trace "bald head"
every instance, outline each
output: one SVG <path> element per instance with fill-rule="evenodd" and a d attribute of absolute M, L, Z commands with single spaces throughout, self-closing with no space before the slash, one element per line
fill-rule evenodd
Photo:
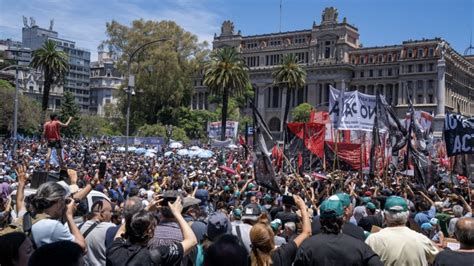
<path fill-rule="evenodd" d="M 133 214 L 137 213 L 143 209 L 144 209 L 141 199 L 135 196 L 127 199 L 125 202 L 123 210 L 123 216 L 126 220 L 130 218 L 134 215 Z"/>
<path fill-rule="evenodd" d="M 455 234 L 461 245 L 461 248 L 466 249 L 474 249 L 474 218 L 463 217 L 465 218 L 461 218 L 456 222 L 455 229 Z"/>

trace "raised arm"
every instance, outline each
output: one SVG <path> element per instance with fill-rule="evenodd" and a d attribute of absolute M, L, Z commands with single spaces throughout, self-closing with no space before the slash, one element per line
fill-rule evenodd
<path fill-rule="evenodd" d="M 74 242 L 80 246 L 84 251 L 85 252 L 87 251 L 87 247 L 86 242 L 83 236 L 74 221 L 74 217 L 73 217 L 76 207 L 74 200 L 70 200 L 72 201 L 67 205 L 66 218 L 69 229 L 71 233 L 74 237 L 75 238 Z"/>
<path fill-rule="evenodd" d="M 434 206 L 435 205 L 432 199 L 424 193 L 421 191 L 419 191 L 419 193 L 426 201 L 430 203 L 430 206 Z"/>
<path fill-rule="evenodd" d="M 69 117 L 69 118 L 66 123 L 61 123 L 60 121 L 59 125 L 60 123 L 60 126 L 64 127 L 68 127 L 71 121 L 72 121 L 72 117 Z"/>
<path fill-rule="evenodd" d="M 197 240 L 190 226 L 184 219 L 181 213 L 181 212 L 183 208 L 181 202 L 181 198 L 177 197 L 179 198 L 172 204 L 168 202 L 168 204 L 181 229 L 183 236 L 184 240 L 181 243 L 183 247 L 184 253 L 186 256 L 197 243 Z"/>
<path fill-rule="evenodd" d="M 26 172 L 26 166 L 22 165 L 18 165 L 15 170 L 16 172 L 18 182 L 18 186 L 16 196 L 16 209 L 17 217 L 21 219 L 20 214 L 22 211 L 26 212 L 26 210 L 24 202 L 25 197 L 24 195 L 24 191 L 26 184 L 27 179 Z"/>
<path fill-rule="evenodd" d="M 299 196 L 295 195 L 294 198 L 296 205 L 301 212 L 302 226 L 302 231 L 294 240 L 295 243 L 298 248 L 301 244 L 302 244 L 305 239 L 311 236 L 312 231 L 308 213 L 307 208 L 303 200 Z"/>

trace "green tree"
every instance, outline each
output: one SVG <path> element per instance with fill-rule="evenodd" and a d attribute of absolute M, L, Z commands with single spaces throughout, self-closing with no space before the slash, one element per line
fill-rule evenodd
<path fill-rule="evenodd" d="M 310 104 L 306 103 L 302 103 L 294 108 L 292 111 L 292 117 L 294 122 L 308 122 L 309 120 L 311 111 L 313 108 Z"/>
<path fill-rule="evenodd" d="M 65 72 L 69 69 L 68 56 L 64 51 L 58 50 L 55 42 L 51 40 L 47 40 L 42 47 L 34 51 L 33 50 L 30 66 L 38 69 L 42 71 L 44 76 L 44 83 L 42 103 L 43 119 L 45 114 L 48 107 L 49 97 L 51 87 L 55 84 L 59 83 L 63 76 Z"/>
<path fill-rule="evenodd" d="M 20 93 L 19 95 L 18 124 L 18 133 L 28 135 L 32 135 L 38 133 L 38 126 L 40 123 L 41 108 L 37 102 Z M 15 88 L 7 80 L 0 80 L 0 135 L 9 135 L 13 130 L 14 101 L 15 93 Z"/>
<path fill-rule="evenodd" d="M 62 132 L 65 136 L 70 137 L 76 137 L 80 135 L 81 131 L 81 127 L 80 108 L 75 102 L 73 94 L 70 92 L 64 92 L 64 101 L 61 106 L 60 117 L 62 121 L 67 121 L 71 116 L 73 119 L 69 125 L 69 126 L 63 129 Z"/>
<path fill-rule="evenodd" d="M 285 87 L 287 92 L 286 95 L 286 99 L 284 115 L 283 119 L 284 123 L 284 132 L 286 132 L 291 95 L 292 91 L 303 87 L 306 82 L 306 72 L 299 63 L 296 55 L 292 54 L 285 54 L 282 59 L 281 64 L 272 74 L 275 83 L 279 84 Z"/>
<path fill-rule="evenodd" d="M 166 129 L 164 125 L 160 124 L 148 125 L 150 124 L 146 124 L 142 126 L 137 130 L 137 135 L 141 137 L 161 137 L 166 138 Z M 183 141 L 187 143 L 189 142 L 189 138 L 186 134 L 185 130 L 182 128 L 174 126 L 171 138 L 178 141 Z"/>
<path fill-rule="evenodd" d="M 218 49 L 211 53 L 210 61 L 205 64 L 204 83 L 209 89 L 212 94 L 222 95 L 222 103 L 221 120 L 222 124 L 221 135 L 221 140 L 225 140 L 226 125 L 229 95 L 242 95 L 245 91 L 249 83 L 248 68 L 243 60 L 234 48 L 228 47 L 223 47 L 225 48 Z"/>
<path fill-rule="evenodd" d="M 146 21 L 142 19 L 133 21 L 131 26 L 123 25 L 115 21 L 110 22 L 106 24 L 107 39 L 102 45 L 109 48 L 111 53 L 119 56 L 117 67 L 126 76 L 128 55 L 145 43 L 160 39 L 170 39 L 167 41 L 153 44 L 148 46 L 136 55 L 131 65 L 131 71 L 136 77 L 135 95 L 131 97 L 131 107 L 130 128 L 131 132 L 145 124 L 153 125 L 159 122 L 158 115 L 159 111 L 167 107 L 175 108 L 189 104 L 194 87 L 192 78 L 202 68 L 202 63 L 209 53 L 207 42 L 199 43 L 196 35 L 186 31 L 173 21 Z M 125 117 L 126 109 L 126 93 L 120 92 L 119 107 Z"/>
<path fill-rule="evenodd" d="M 117 129 L 115 125 L 108 119 L 99 116 L 93 115 L 82 115 L 80 119 L 81 123 L 81 134 L 84 136 L 113 136 L 120 135 L 120 133 Z"/>

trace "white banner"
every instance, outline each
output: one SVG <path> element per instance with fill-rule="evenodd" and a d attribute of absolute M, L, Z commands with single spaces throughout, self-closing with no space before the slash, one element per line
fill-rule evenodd
<path fill-rule="evenodd" d="M 212 139 L 219 138 L 220 138 L 221 134 L 221 123 L 220 121 L 218 122 L 212 122 L 208 123 L 208 137 Z M 238 122 L 234 121 L 227 121 L 226 124 L 226 137 L 229 138 L 236 138 L 238 130 Z"/>
<path fill-rule="evenodd" d="M 340 130 L 353 130 L 372 131 L 374 122 L 376 101 L 376 96 L 364 94 L 357 91 L 353 91 L 345 92 L 342 101 L 343 108 L 339 108 L 339 99 L 340 91 L 330 86 L 329 109 L 329 113 L 333 127 Z M 384 102 L 383 96 L 381 96 Z"/>

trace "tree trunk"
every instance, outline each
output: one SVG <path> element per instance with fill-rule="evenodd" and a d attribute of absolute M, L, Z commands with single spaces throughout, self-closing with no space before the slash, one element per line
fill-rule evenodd
<path fill-rule="evenodd" d="M 46 116 L 46 112 L 48 108 L 50 91 L 52 83 L 53 83 L 51 75 L 51 72 L 47 69 L 45 69 L 44 74 L 44 82 L 42 100 L 42 112 L 41 116 L 42 122 L 41 120 L 41 124 L 42 126 L 47 119 Z"/>
<path fill-rule="evenodd" d="M 224 88 L 223 97 L 222 109 L 221 120 L 221 140 L 224 141 L 226 140 L 226 126 L 227 118 L 228 100 L 228 89 L 226 88 Z"/>

